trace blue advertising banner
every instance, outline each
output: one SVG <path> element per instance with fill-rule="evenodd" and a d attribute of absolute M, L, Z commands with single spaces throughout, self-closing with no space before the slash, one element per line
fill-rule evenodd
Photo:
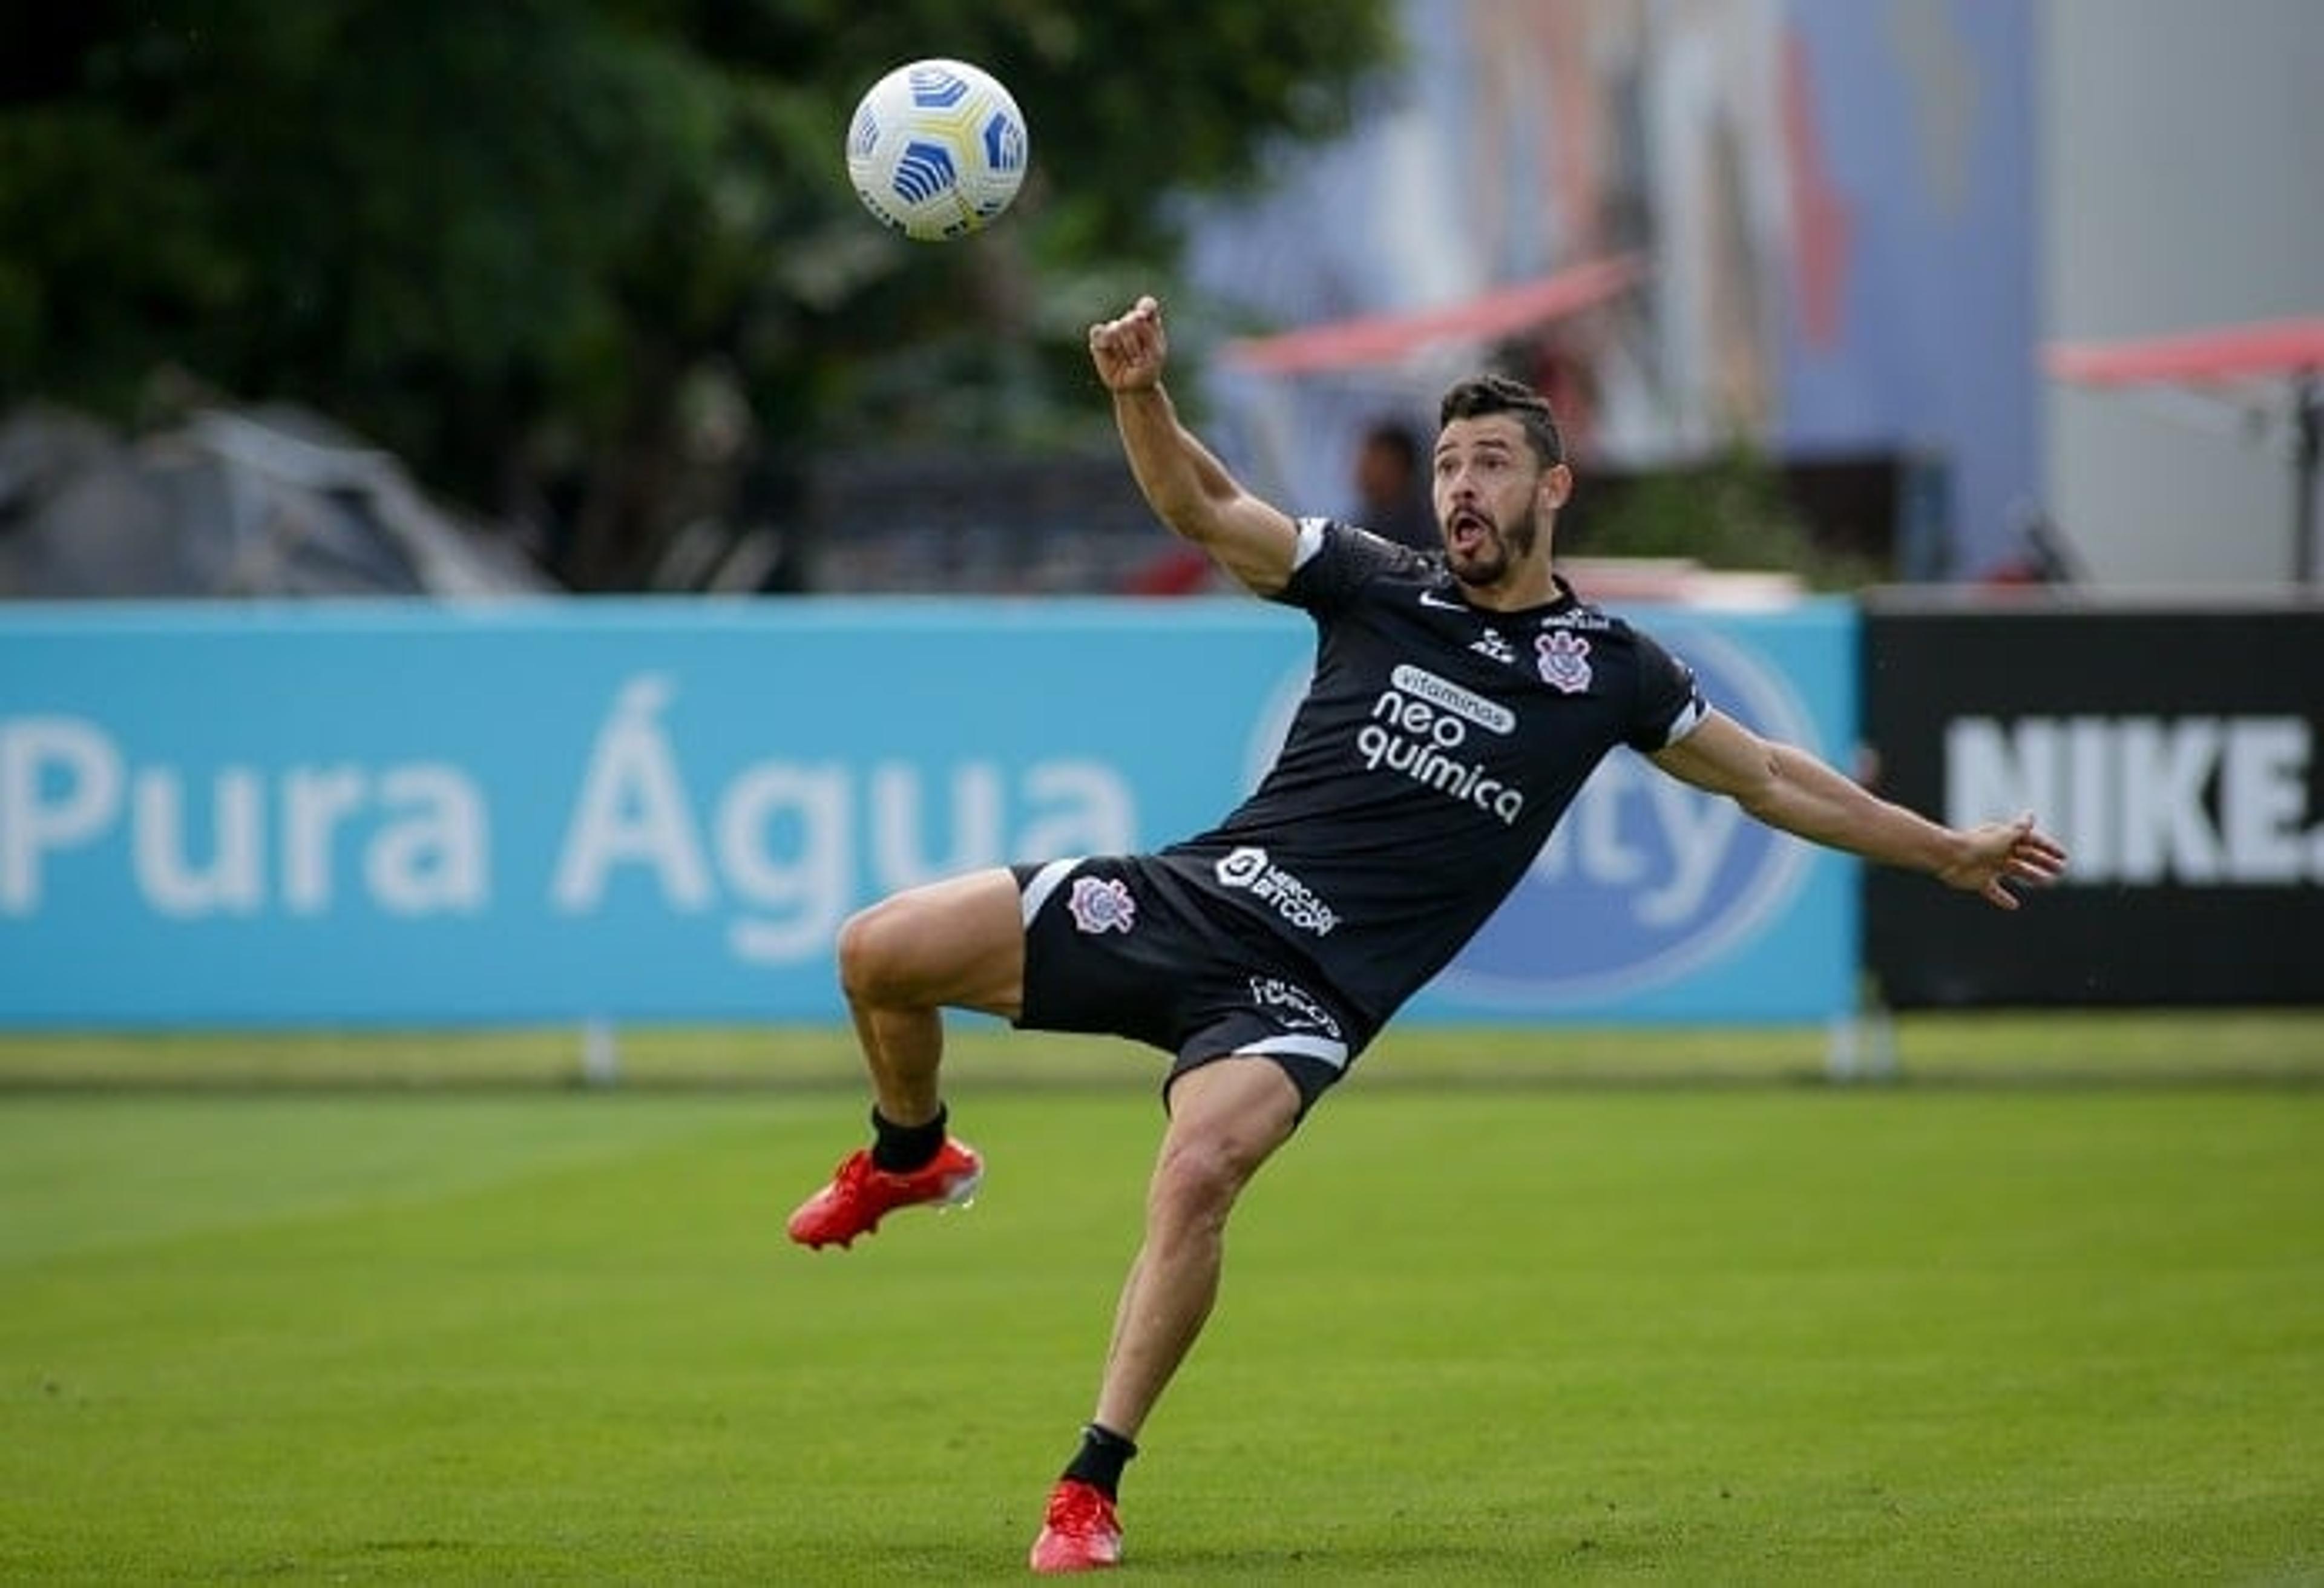
<path fill-rule="evenodd" d="M 29 610 L 0 614 L 0 1025 L 60 1028 L 411 1025 L 562 1020 L 779 1021 L 840 1019 L 830 948 L 845 916 L 890 890 L 1004 860 L 1148 847 L 1210 825 L 1246 789 L 1278 739 L 1305 676 L 1313 630 L 1299 614 L 1238 601 L 989 603 L 892 600 L 726 605 L 693 601 L 452 607 L 355 604 Z M 1852 865 L 1773 835 L 1622 752 L 1603 768 L 1505 910 L 1414 1006 L 1417 1018 L 1812 1020 L 1851 1006 L 1857 942 Z M 1831 757 L 1853 740 L 1855 614 L 1841 603 L 1812 603 L 1781 614 L 1641 614 L 1736 715 Z"/>

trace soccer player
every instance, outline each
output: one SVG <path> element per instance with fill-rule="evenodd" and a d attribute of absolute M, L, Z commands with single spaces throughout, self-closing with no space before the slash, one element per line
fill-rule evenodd
<path fill-rule="evenodd" d="M 1204 1324 L 1217 1294 L 1225 1224 L 1241 1190 L 1404 1002 L 1450 961 L 1521 877 L 1595 764 L 1619 744 L 1776 828 L 2015 907 L 2015 887 L 2053 880 L 2066 857 L 2030 817 L 1955 830 L 1883 800 L 1799 749 L 1763 739 L 1704 700 L 1689 669 L 1640 632 L 1582 603 L 1552 569 L 1553 523 L 1572 485 L 1550 407 L 1528 387 L 1494 376 L 1461 382 L 1443 395 L 1431 471 L 1442 549 L 1425 554 L 1335 522 L 1295 519 L 1249 494 L 1178 420 L 1162 383 L 1167 343 L 1158 304 L 1147 297 L 1088 336 L 1136 480 L 1157 514 L 1256 595 L 1306 610 L 1319 631 L 1315 674 L 1277 760 L 1254 793 L 1213 830 L 1148 854 L 1070 857 L 977 872 L 897 893 L 849 919 L 838 937 L 838 967 L 870 1074 L 873 1140 L 790 1217 L 790 1238 L 809 1247 L 849 1243 L 900 1206 L 965 1203 L 982 1173 L 977 1152 L 950 1133 L 939 1086 L 942 1008 L 967 1007 L 1036 1029 L 1114 1033 L 1174 1055 L 1164 1093 L 1167 1121 L 1091 1418 L 1053 1491 L 1030 1563 L 1041 1574 L 1110 1567 L 1120 1559 L 1117 1488 L 1141 1427 Z"/>

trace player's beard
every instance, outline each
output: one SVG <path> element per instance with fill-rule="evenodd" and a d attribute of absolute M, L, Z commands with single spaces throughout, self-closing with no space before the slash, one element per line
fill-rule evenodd
<path fill-rule="evenodd" d="M 1487 528 L 1477 548 L 1466 552 L 1453 550 L 1447 532 L 1447 568 L 1462 585 L 1487 589 L 1503 582 L 1517 564 L 1530 557 L 1540 536 L 1537 509 L 1529 500 L 1524 510 L 1506 525 L 1482 513 Z"/>

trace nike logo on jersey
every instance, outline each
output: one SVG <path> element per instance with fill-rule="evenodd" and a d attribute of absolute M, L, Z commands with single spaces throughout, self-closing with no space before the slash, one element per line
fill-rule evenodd
<path fill-rule="evenodd" d="M 1471 610 L 1466 603 L 1456 599 L 1450 599 L 1438 596 L 1434 591 L 1423 590 L 1418 598 L 1421 605 L 1437 609 L 1462 612 L 1467 612 Z"/>

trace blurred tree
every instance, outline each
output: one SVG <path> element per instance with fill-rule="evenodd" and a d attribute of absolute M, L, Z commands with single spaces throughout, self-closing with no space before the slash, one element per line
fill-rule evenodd
<path fill-rule="evenodd" d="M 1087 412 L 1081 332 L 1134 286 L 1168 280 L 1171 195 L 1248 180 L 1271 140 L 1325 134 L 1346 123 L 1353 87 L 1395 47 L 1389 0 L 82 0 L 0 14 L 0 404 L 41 394 L 127 421 L 162 370 L 239 399 L 304 402 L 401 454 L 432 487 L 541 530 L 551 568 L 577 588 L 634 588 L 686 521 L 724 508 L 743 472 L 779 481 L 813 448 L 871 425 L 885 438 L 1023 441 Z M 1015 212 L 991 234 L 940 247 L 895 239 L 862 215 L 845 182 L 839 143 L 856 94 L 897 61 L 933 53 L 982 61 L 1010 86 L 1032 126 L 1033 174 Z"/>

